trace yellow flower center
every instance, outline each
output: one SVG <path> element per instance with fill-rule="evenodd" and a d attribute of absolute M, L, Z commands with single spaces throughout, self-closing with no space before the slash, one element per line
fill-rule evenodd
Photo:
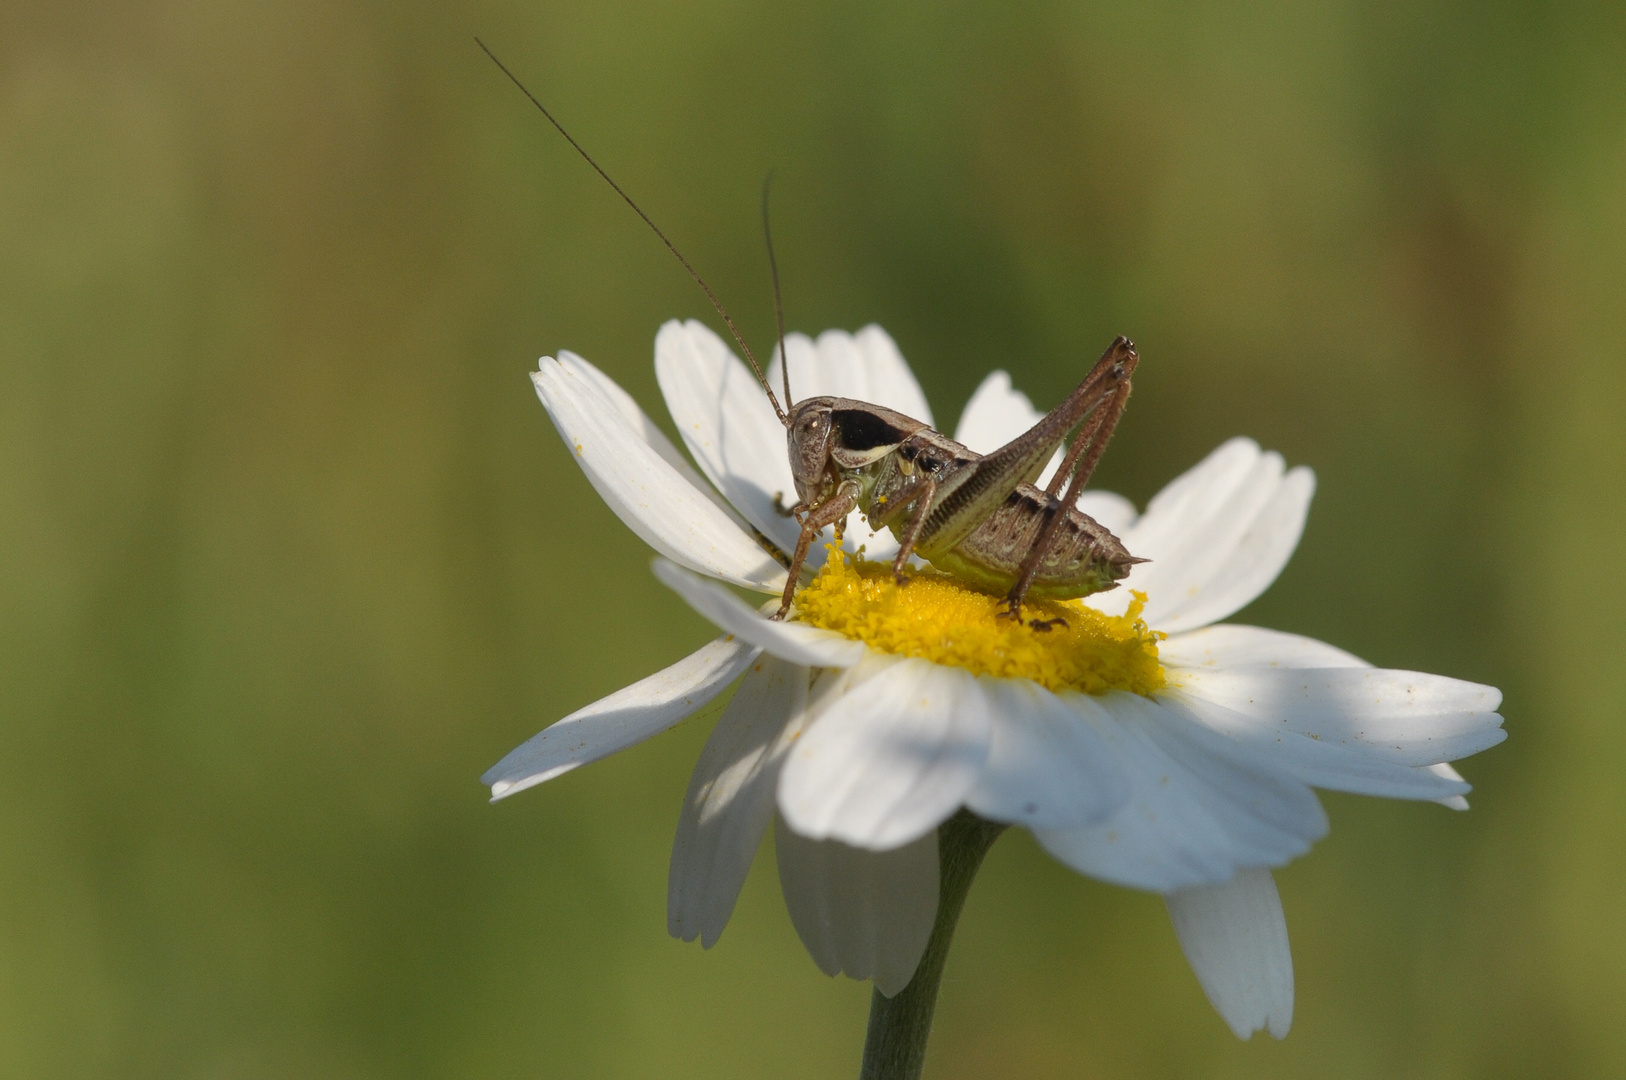
<path fill-rule="evenodd" d="M 1149 630 L 1140 617 L 1146 598 L 1138 591 L 1124 616 L 1108 616 L 1077 601 L 1037 601 L 1024 605 L 1022 621 L 1001 617 L 1004 601 L 970 589 L 949 576 L 931 570 L 914 570 L 904 585 L 895 584 L 890 565 L 851 559 L 835 549 L 817 578 L 795 596 L 798 620 L 861 641 L 878 651 L 919 658 L 992 676 L 1030 679 L 1054 691 L 1067 689 L 1096 694 L 1122 689 L 1147 696 L 1166 684 L 1156 644 L 1167 635 Z M 1042 630 L 1031 623 L 1057 619 Z"/>

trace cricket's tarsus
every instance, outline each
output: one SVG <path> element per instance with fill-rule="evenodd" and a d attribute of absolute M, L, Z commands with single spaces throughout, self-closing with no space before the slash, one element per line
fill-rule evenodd
<path fill-rule="evenodd" d="M 762 219 L 772 279 L 784 394 L 783 407 L 739 329 L 714 293 L 667 236 L 478 37 L 477 45 L 657 236 L 701 288 L 740 347 L 787 435 L 789 461 L 799 501 L 788 507 L 776 492 L 773 511 L 799 522 L 799 537 L 790 558 L 764 536 L 757 537 L 789 573 L 775 620 L 787 616 L 814 538 L 833 525 L 837 545 L 850 512 L 861 509 L 873 528 L 887 528 L 900 540 L 892 575 L 903 585 L 910 557 L 915 555 L 971 587 L 1005 597 L 1004 616 L 1018 620 L 1026 598 L 1071 599 L 1111 589 L 1139 562 L 1110 531 L 1077 509 L 1077 500 L 1106 447 L 1127 402 L 1138 355 L 1130 340 L 1118 336 L 1070 396 L 1021 435 L 988 455 L 980 455 L 905 414 L 869 402 L 823 395 L 793 403 L 789 384 L 782 299 L 769 219 L 770 171 L 762 186 Z M 1053 454 L 1076 431 L 1059 469 L 1043 490 L 1032 485 Z M 1045 632 L 1067 621 L 1056 618 L 1027 621 L 1029 628 Z"/>

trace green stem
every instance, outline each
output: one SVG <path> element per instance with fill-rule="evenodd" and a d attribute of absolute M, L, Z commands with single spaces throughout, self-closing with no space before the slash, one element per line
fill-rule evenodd
<path fill-rule="evenodd" d="M 891 999 L 876 989 L 873 994 L 860 1080 L 917 1080 L 921 1073 L 939 987 L 951 941 L 969 889 L 984 856 L 1006 826 L 982 819 L 963 809 L 939 827 L 940 895 L 933 931 L 916 972 L 907 986 Z"/>

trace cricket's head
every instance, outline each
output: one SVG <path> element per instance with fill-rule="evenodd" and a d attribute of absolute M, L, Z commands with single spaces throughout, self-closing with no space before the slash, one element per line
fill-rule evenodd
<path fill-rule="evenodd" d="M 815 397 L 803 400 L 792 409 L 786 426 L 789 461 L 799 499 L 810 505 L 817 502 L 823 490 L 831 453 L 834 427 L 832 416 L 834 398 Z"/>
<path fill-rule="evenodd" d="M 800 499 L 811 504 L 817 502 L 827 486 L 835 484 L 843 471 L 863 470 L 895 451 L 905 440 L 928 425 L 884 406 L 852 399 L 833 397 L 815 397 L 799 402 L 791 412 L 787 426 L 789 457 Z"/>

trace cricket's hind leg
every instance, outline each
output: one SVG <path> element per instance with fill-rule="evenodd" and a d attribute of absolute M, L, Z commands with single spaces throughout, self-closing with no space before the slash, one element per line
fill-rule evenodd
<path fill-rule="evenodd" d="M 1129 339 L 1118 337 L 1090 375 L 1099 379 L 1105 396 L 1084 422 L 1057 473 L 1047 485 L 1046 493 L 1054 499 L 1065 481 L 1066 489 L 1058 504 L 1047 508 L 1047 516 L 1023 561 L 1020 576 L 1006 598 L 1008 612 L 1013 617 L 1019 617 L 1020 608 L 1041 566 L 1057 541 L 1059 527 L 1066 516 L 1061 509 L 1073 507 L 1100 458 L 1123 412 L 1132 389 L 1130 377 L 1138 363 L 1138 355 Z"/>

